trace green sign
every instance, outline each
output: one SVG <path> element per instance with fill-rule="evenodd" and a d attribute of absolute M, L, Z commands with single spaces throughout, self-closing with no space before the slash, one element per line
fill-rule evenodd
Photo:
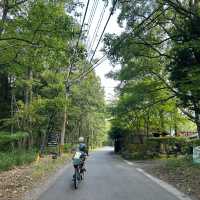
<path fill-rule="evenodd" d="M 200 165 L 200 146 L 193 148 L 193 162 L 195 163 L 199 163 Z"/>

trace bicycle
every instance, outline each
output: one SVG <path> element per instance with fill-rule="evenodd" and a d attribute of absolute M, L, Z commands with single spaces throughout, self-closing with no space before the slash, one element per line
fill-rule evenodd
<path fill-rule="evenodd" d="M 86 171 L 84 167 L 85 158 L 85 154 L 80 152 L 76 152 L 73 158 L 74 171 L 73 180 L 74 184 L 74 188 L 77 189 L 78 187 L 79 182 L 83 180 L 84 178 L 85 171 Z"/>

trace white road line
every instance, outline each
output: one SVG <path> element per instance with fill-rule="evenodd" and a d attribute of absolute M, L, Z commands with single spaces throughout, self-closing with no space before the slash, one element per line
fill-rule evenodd
<path fill-rule="evenodd" d="M 136 168 L 137 172 L 138 171 L 153 181 L 169 192 L 178 198 L 178 199 L 183 200 L 193 200 L 190 198 L 186 195 L 175 188 L 171 185 L 151 175 L 146 172 L 142 169 L 140 168 Z"/>
<path fill-rule="evenodd" d="M 133 166 L 135 165 L 131 162 L 126 160 L 123 161 L 125 162 L 129 165 Z"/>

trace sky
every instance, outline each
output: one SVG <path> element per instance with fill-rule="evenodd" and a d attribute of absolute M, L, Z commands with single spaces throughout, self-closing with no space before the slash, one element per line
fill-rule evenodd
<path fill-rule="evenodd" d="M 105 75 L 112 70 L 116 70 L 120 68 L 121 67 L 117 66 L 114 68 L 113 67 L 109 61 L 110 60 L 105 60 L 103 63 L 98 66 L 95 70 L 97 75 L 99 76 L 101 80 L 101 84 L 105 91 L 105 97 L 106 101 L 110 101 L 110 100 L 114 99 L 114 89 L 118 84 L 118 82 L 106 77 Z M 90 4 L 89 5 L 87 14 L 85 20 L 86 25 L 89 21 L 89 17 L 91 16 L 91 12 L 93 5 L 95 1 L 99 2 L 91 24 L 89 34 L 90 41 L 95 31 L 96 26 L 98 22 L 100 15 L 104 5 L 104 2 L 101 0 L 90 0 Z M 117 17 L 120 11 L 116 11 L 112 16 L 105 31 L 105 33 L 112 33 L 119 34 L 123 31 L 122 30 L 117 23 Z M 108 5 L 105 12 L 99 31 L 94 44 L 93 46 L 93 50 L 94 50 L 97 44 L 99 38 L 102 32 L 106 22 L 110 13 L 110 9 L 111 5 Z M 94 58 L 100 58 L 103 54 L 101 50 L 103 46 L 103 42 L 101 42 L 97 51 Z M 85 6 L 82 10 L 83 14 L 85 11 Z M 84 0 L 85 5 L 87 4 L 87 0 Z M 83 19 L 83 15 L 81 19 L 80 17 L 80 23 Z M 85 29 L 87 28 L 86 26 Z"/>

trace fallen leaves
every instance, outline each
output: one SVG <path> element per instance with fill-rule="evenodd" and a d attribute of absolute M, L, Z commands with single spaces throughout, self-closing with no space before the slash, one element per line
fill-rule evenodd
<path fill-rule="evenodd" d="M 30 191 L 33 187 L 37 187 L 37 183 L 40 182 L 44 181 L 53 173 L 60 167 L 63 166 L 63 165 L 70 156 L 66 155 L 54 162 L 53 163 L 51 157 L 46 157 L 40 160 L 41 161 L 37 164 L 34 163 L 30 165 L 21 167 L 18 167 L 8 171 L 1 172 L 0 175 L 0 200 L 21 200 L 23 195 L 28 191 Z"/>
<path fill-rule="evenodd" d="M 21 195 L 21 193 L 27 190 L 32 184 L 30 175 L 29 175 L 31 171 L 31 168 L 26 168 L 22 167 L 24 168 L 16 168 L 12 170 L 0 173 L 0 200 L 3 200 L 14 199 L 14 196 L 17 200 Z"/>
<path fill-rule="evenodd" d="M 156 160 L 158 161 L 153 161 L 147 164 L 144 164 L 142 167 L 147 171 L 155 176 L 156 176 L 165 181 L 173 185 L 178 189 L 183 192 L 195 198 L 200 199 L 200 189 L 199 191 L 200 185 L 200 166 L 189 165 L 185 165 L 168 168 L 166 164 L 169 161 L 165 160 L 159 160 L 161 161 Z"/>

